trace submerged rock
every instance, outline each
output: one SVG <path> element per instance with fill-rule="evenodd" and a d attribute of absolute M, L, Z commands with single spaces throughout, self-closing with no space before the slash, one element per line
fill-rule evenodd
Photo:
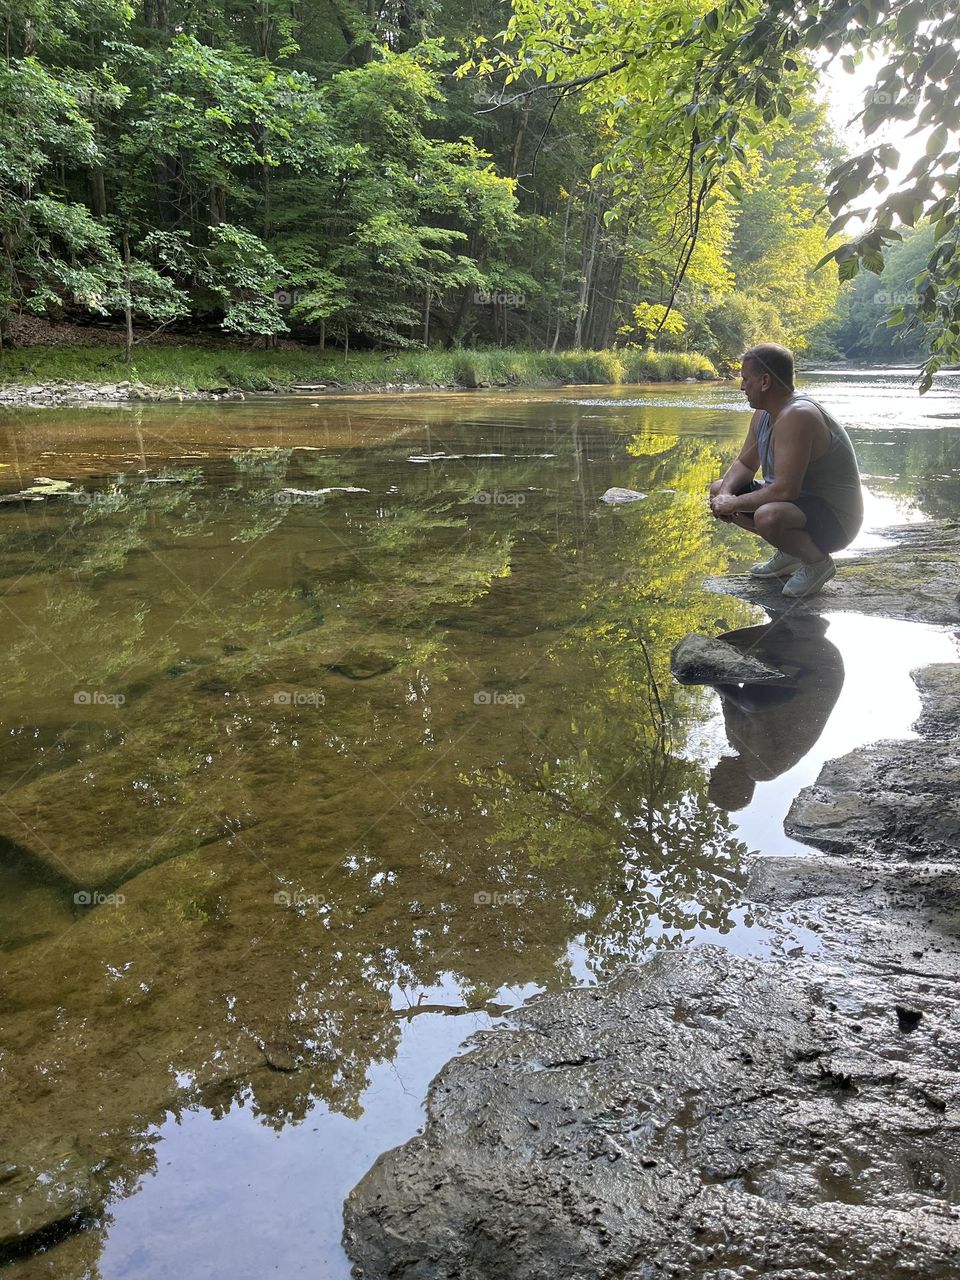
<path fill-rule="evenodd" d="M 283 488 L 280 492 L 281 496 L 286 495 L 293 497 L 309 498 L 325 496 L 334 493 L 369 493 L 370 489 L 354 486 L 332 486 L 309 490 L 290 487 Z"/>
<path fill-rule="evenodd" d="M 16 493 L 0 495 L 0 503 L 5 503 L 42 501 L 48 499 L 72 496 L 76 492 L 72 481 L 52 479 L 48 477 L 37 477 L 32 485 Z"/>
<path fill-rule="evenodd" d="M 106 1190 L 91 1172 L 89 1163 L 70 1138 L 56 1140 L 36 1139 L 13 1151 L 0 1143 L 0 1264 L 44 1245 L 48 1246 L 81 1225 L 82 1221 L 100 1206 Z"/>
<path fill-rule="evenodd" d="M 671 669 L 676 679 L 683 684 L 740 684 L 763 685 L 787 682 L 787 677 L 781 672 L 740 651 L 724 641 L 697 634 L 692 634 L 683 638 L 674 648 L 671 654 Z"/>
<path fill-rule="evenodd" d="M 469 1053 L 448 1063 L 431 1086 L 425 1132 L 380 1158 L 345 1203 L 345 1244 L 361 1280 L 552 1280 L 559 1275 L 606 1280 L 664 1275 L 744 1279 L 777 1272 L 810 1280 L 861 1280 L 862 1276 L 952 1278 L 960 1232 L 948 1189 L 960 1148 L 953 1108 L 960 1102 L 960 1083 L 951 1063 L 960 1046 L 960 1027 L 945 1014 L 939 986 L 862 979 L 742 959 L 708 946 L 688 955 L 666 953 L 604 988 L 542 997 L 515 1013 L 515 1029 L 484 1035 Z M 898 1032 L 897 1003 L 936 1022 L 935 1034 Z M 879 1004 L 883 1018 L 860 1013 Z M 896 1035 L 896 1060 L 886 1057 Z"/>
<path fill-rule="evenodd" d="M 356 646 L 344 653 L 334 662 L 326 664 L 328 670 L 353 680 L 363 681 L 385 674 L 396 667 L 397 661 L 394 655 L 364 646 Z"/>
<path fill-rule="evenodd" d="M 600 500 L 610 505 L 617 505 L 629 503 L 645 499 L 647 494 L 622 487 L 610 487 L 602 496 Z"/>

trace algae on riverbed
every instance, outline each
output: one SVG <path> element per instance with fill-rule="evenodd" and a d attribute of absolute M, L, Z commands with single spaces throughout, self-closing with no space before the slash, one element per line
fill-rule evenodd
<path fill-rule="evenodd" d="M 10 1029 L 0 1134 L 25 1168 L 33 1135 L 72 1135 L 94 1199 L 108 1185 L 84 1231 L 23 1265 L 37 1274 L 168 1274 L 185 1235 L 193 1252 L 227 1247 L 208 1236 L 255 1183 L 265 1216 L 323 1220 L 322 1238 L 277 1240 L 254 1213 L 237 1237 L 248 1270 L 321 1257 L 336 1275 L 339 1197 L 383 1148 L 410 1135 L 420 1089 L 409 1045 L 448 1044 L 535 990 L 592 981 L 704 935 L 746 948 L 794 945 L 794 933 L 743 893 L 750 866 L 734 821 L 709 802 L 711 693 L 674 686 L 666 657 L 684 631 L 721 632 L 754 619 L 752 606 L 698 591 L 703 573 L 720 574 L 746 540 L 710 521 L 700 495 L 734 437 L 719 410 L 587 404 L 556 394 L 546 400 L 442 397 L 328 408 L 232 406 L 35 417 L 12 428 L 4 484 L 46 473 L 81 484 L 88 502 L 6 506 L 0 529 L 9 680 L 0 766 L 5 795 L 2 921 Z M 596 501 L 613 482 L 649 493 L 647 501 L 616 511 Z M 285 1172 L 263 1163 L 262 1129 L 275 1133 Z M 242 1121 L 253 1135 L 232 1164 L 221 1154 Z M 309 1146 L 309 1176 L 292 1185 L 286 1159 Z M 368 491 L 290 498 L 289 492 L 338 486 Z M 169 1235 L 144 1220 L 159 1203 Z M 118 1262 L 123 1232 L 137 1244 Z"/>
<path fill-rule="evenodd" d="M 27 1134 L 75 1135 L 77 1149 L 112 1189 L 93 1209 L 93 1235 L 157 1161 L 153 1133 L 166 1114 L 201 1105 L 220 1115 L 242 1102 L 278 1131 L 319 1109 L 357 1118 L 373 1066 L 395 1056 L 402 1026 L 391 1008 L 398 986 L 427 988 L 451 973 L 467 1005 L 480 1008 L 513 983 L 555 987 L 569 981 L 574 941 L 598 974 L 650 947 L 649 928 L 665 946 L 699 923 L 724 930 L 744 851 L 724 816 L 707 805 L 702 764 L 677 754 L 703 695 L 671 684 L 664 646 L 689 628 L 713 624 L 716 602 L 693 589 L 706 561 L 719 572 L 727 561 L 698 493 L 719 462 L 712 447 L 676 439 L 669 452 L 630 463 L 644 485 L 655 471 L 661 488 L 629 523 L 556 485 L 556 469 L 613 473 L 609 449 L 559 435 L 534 443 L 523 429 L 500 434 L 507 448 L 447 448 L 507 456 L 411 465 L 412 448 L 355 449 L 336 459 L 277 445 L 138 471 L 133 461 L 54 510 L 6 509 L 1 574 L 8 592 L 10 697 L 0 772 L 6 791 L 0 822 L 7 893 L 34 908 L 7 921 L 8 1058 L 2 1093 L 6 1150 L 25 1159 Z M 332 483 L 352 490 L 290 503 L 289 493 Z M 513 504 L 477 501 L 477 493 L 516 495 Z"/>

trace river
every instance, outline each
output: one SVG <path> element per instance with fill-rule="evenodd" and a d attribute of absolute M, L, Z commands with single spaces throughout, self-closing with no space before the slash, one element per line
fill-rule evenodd
<path fill-rule="evenodd" d="M 537 991 L 597 982 L 659 949 L 712 941 L 752 956 L 819 945 L 803 921 L 753 908 L 741 898 L 750 854 L 800 852 L 781 826 L 791 800 L 828 759 L 867 742 L 907 735 L 920 705 L 908 673 L 922 663 L 957 659 L 957 639 L 944 629 L 827 611 L 825 628 L 792 636 L 793 656 L 817 669 L 793 725 L 671 680 L 669 650 L 688 631 L 722 632 L 768 621 L 759 609 L 703 589 L 703 580 L 756 559 L 751 536 L 710 519 L 703 493 L 735 451 L 748 419 L 736 384 L 326 398 L 276 397 L 229 403 L 0 412 L 0 492 L 13 492 L 46 477 L 70 484 L 59 498 L 0 506 L 0 594 L 5 678 L 0 693 L 0 921 L 5 1000 L 0 1108 L 5 1157 L 29 1184 L 19 1222 L 49 1249 L 22 1259 L 8 1246 L 7 1274 L 125 1280 L 349 1276 L 340 1243 L 342 1199 L 378 1155 L 416 1131 L 428 1082 L 470 1035 L 492 1029 Z M 883 545 L 885 525 L 954 515 L 960 495 L 960 375 L 946 375 L 921 399 L 903 370 L 816 371 L 803 380 L 851 429 L 869 498 L 858 548 Z M 643 491 L 644 500 L 614 509 L 598 500 L 614 484 Z"/>

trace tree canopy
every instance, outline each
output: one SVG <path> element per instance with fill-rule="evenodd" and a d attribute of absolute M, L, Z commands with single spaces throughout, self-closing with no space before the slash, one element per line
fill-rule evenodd
<path fill-rule="evenodd" d="M 0 0 L 6 47 L 0 74 L 0 340 L 15 340 L 20 316 L 125 324 L 130 344 L 166 327 L 199 327 L 271 344 L 288 336 L 341 347 L 500 344 L 597 349 L 619 344 L 700 350 L 722 362 L 763 336 L 806 348 L 833 316 L 842 283 L 863 266 L 877 272 L 906 227 L 930 224 L 934 243 L 893 318 L 932 341 L 928 372 L 957 354 L 955 100 L 948 89 L 957 23 L 927 0 L 835 10 L 817 2 L 730 0 L 715 8 L 657 0 L 593 0 L 581 6 L 515 0 L 505 24 L 502 4 L 326 0 L 307 10 L 289 0 L 210 0 L 198 8 L 178 0 L 75 0 L 55 13 L 43 0 Z M 854 63 L 873 47 L 885 52 L 862 119 L 868 131 L 912 111 L 929 131 L 913 172 L 897 189 L 880 190 L 901 159 L 887 142 L 850 156 L 831 133 L 817 79 L 824 56 Z M 872 190 L 880 201 L 864 210 L 857 202 Z"/>
<path fill-rule="evenodd" d="M 603 163 L 622 185 L 637 153 L 671 165 L 685 194 L 685 253 L 679 258 L 681 272 L 692 254 L 709 210 L 730 193 L 739 198 L 753 145 L 794 112 L 798 96 L 823 64 L 837 59 L 850 72 L 870 53 L 879 60 L 875 80 L 865 93 L 861 122 L 868 144 L 860 154 L 839 157 L 824 175 L 823 201 L 833 218 L 827 235 L 846 233 L 823 254 L 822 263 L 837 262 L 841 282 L 853 279 L 862 267 L 879 275 L 890 247 L 923 219 L 933 227 L 934 246 L 909 298 L 891 310 L 890 322 L 929 333 L 929 351 L 922 384 L 925 390 L 939 366 L 960 357 L 960 258 L 956 252 L 960 111 L 954 86 L 960 54 L 960 17 L 933 0 L 867 0 L 849 7 L 824 0 L 726 0 L 713 8 L 695 4 L 653 6 L 633 0 L 592 0 L 573 11 L 560 0 L 516 0 L 497 54 L 485 64 L 516 83 L 532 72 L 558 99 L 576 93 L 584 111 L 602 110 L 608 127 L 618 135 Z M 903 180 L 890 181 L 903 162 L 898 149 L 886 141 L 870 142 L 890 120 L 915 120 L 920 137 L 915 162 Z"/>

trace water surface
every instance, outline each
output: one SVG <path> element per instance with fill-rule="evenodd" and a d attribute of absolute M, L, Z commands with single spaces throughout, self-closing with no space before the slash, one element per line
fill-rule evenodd
<path fill-rule="evenodd" d="M 908 671 L 957 654 L 947 631 L 837 613 L 818 639 L 790 642 L 806 672 L 796 749 L 771 717 L 671 681 L 668 652 L 684 633 L 752 628 L 768 620 L 758 609 L 702 590 L 703 579 L 754 559 L 750 536 L 710 519 L 703 492 L 735 452 L 747 418 L 735 385 L 325 399 L 274 398 L 227 404 L 37 411 L 0 416 L 0 486 L 8 493 L 44 476 L 72 481 L 72 498 L 0 507 L 0 601 L 6 678 L 0 696 L 0 934 L 5 972 L 3 1115 L 8 1148 L 40 1159 L 59 1144 L 106 1189 L 105 1209 L 43 1257 L 11 1265 L 10 1274 L 113 1277 L 347 1276 L 339 1240 L 341 1199 L 378 1154 L 415 1132 L 427 1083 L 470 1033 L 493 1026 L 533 992 L 599 980 L 656 949 L 710 940 L 753 955 L 818 944 L 802 920 L 766 916 L 741 900 L 750 852 L 801 852 L 781 830 L 788 804 L 827 759 L 872 739 L 908 735 L 919 705 Z M 810 381 L 852 429 L 870 493 L 862 546 L 880 543 L 885 524 L 953 513 L 960 488 L 957 378 L 918 401 L 902 372 L 813 377 Z M 597 501 L 611 484 L 642 490 L 645 501 L 614 510 Z"/>

